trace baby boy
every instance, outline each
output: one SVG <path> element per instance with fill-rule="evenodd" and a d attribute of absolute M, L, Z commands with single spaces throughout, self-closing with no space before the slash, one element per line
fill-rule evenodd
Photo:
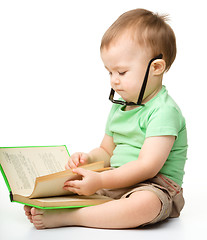
<path fill-rule="evenodd" d="M 111 90 L 110 99 L 113 103 L 106 125 L 105 135 L 99 147 L 88 153 L 76 153 L 71 156 L 66 168 L 71 168 L 75 172 L 82 176 L 82 180 L 66 181 L 64 188 L 80 195 L 91 195 L 95 193 L 111 197 L 115 200 L 100 205 L 77 209 L 47 210 L 42 210 L 25 206 L 25 212 L 27 216 L 37 229 L 65 226 L 82 226 L 98 228 L 131 228 L 156 223 L 171 217 L 178 217 L 184 205 L 184 201 L 182 193 L 182 186 L 187 150 L 187 137 L 185 120 L 178 106 L 168 94 L 166 88 L 162 83 L 164 73 L 169 70 L 176 56 L 176 39 L 173 31 L 166 21 L 165 17 L 143 9 L 136 9 L 127 12 L 122 15 L 111 25 L 102 38 L 101 47 L 101 58 L 110 76 Z M 77 166 L 101 160 L 105 161 L 105 166 L 111 166 L 112 170 L 99 173 L 79 168 Z M 114 91 L 122 97 L 118 100 L 114 100 Z"/>

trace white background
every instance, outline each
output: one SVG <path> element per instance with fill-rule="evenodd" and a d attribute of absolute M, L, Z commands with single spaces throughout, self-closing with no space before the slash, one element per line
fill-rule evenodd
<path fill-rule="evenodd" d="M 170 239 L 175 237 L 170 233 L 178 230 L 177 239 L 193 239 L 196 235 L 205 231 L 202 226 L 206 226 L 204 213 L 207 213 L 205 201 L 207 194 L 206 173 L 207 161 L 205 152 L 206 146 L 205 134 L 207 133 L 206 94 L 206 61 L 207 53 L 206 44 L 207 40 L 206 27 L 206 6 L 205 1 L 181 1 L 151 0 L 145 1 L 107 0 L 101 1 L 91 0 L 63 1 L 59 0 L 13 1 L 0 1 L 0 126 L 0 146 L 14 146 L 53 145 L 66 144 L 70 153 L 78 151 L 88 151 L 99 145 L 104 133 L 105 124 L 111 105 L 108 99 L 110 88 L 109 77 L 101 61 L 99 49 L 102 36 L 106 30 L 122 13 L 135 8 L 143 8 L 163 14 L 168 13 L 170 17 L 169 23 L 172 27 L 177 38 L 177 57 L 169 72 L 164 77 L 164 82 L 170 94 L 179 105 L 187 121 L 189 151 L 183 188 L 185 193 L 186 205 L 180 218 L 171 221 L 158 227 L 145 230 L 130 230 L 114 231 L 77 228 L 66 228 L 40 231 L 36 231 L 27 221 L 23 214 L 22 206 L 10 203 L 7 190 L 2 177 L 0 177 L 0 239 L 13 239 L 16 233 L 16 239 L 29 239 L 33 236 L 40 238 L 63 236 L 73 236 L 78 238 L 84 234 L 88 234 L 95 237 L 102 237 L 106 238 L 112 235 L 122 237 L 142 237 L 142 239 L 159 238 L 166 235 Z"/>

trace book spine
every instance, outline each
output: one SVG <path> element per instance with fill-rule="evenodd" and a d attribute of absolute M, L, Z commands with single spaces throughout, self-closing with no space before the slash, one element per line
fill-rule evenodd
<path fill-rule="evenodd" d="M 10 192 L 10 196 L 9 194 L 10 198 L 10 201 L 13 202 L 13 195 L 11 190 Z"/>

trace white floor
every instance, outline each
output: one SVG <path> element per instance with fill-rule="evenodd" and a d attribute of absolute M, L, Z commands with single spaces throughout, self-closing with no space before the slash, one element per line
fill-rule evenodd
<path fill-rule="evenodd" d="M 1 36 L 0 40 L 1 90 L 0 98 L 1 108 L 0 131 L 0 146 L 25 146 L 66 144 L 71 154 L 77 151 L 89 151 L 93 148 L 98 146 L 103 136 L 106 119 L 111 106 L 108 100 L 109 87 L 109 79 L 99 56 L 100 39 L 105 31 L 119 15 L 128 10 L 140 7 L 161 13 L 169 13 L 169 17 L 177 39 L 178 53 L 175 63 L 166 75 L 164 81 L 170 94 L 180 106 L 187 122 L 189 145 L 188 160 L 184 185 L 184 194 L 186 203 L 180 217 L 149 228 L 124 230 L 104 230 L 75 227 L 61 228 L 37 231 L 24 215 L 23 206 L 9 201 L 9 194 L 3 179 L 0 173 L 0 240 L 37 240 L 91 239 L 104 240 L 108 239 L 141 240 L 149 239 L 170 240 L 200 240 L 207 239 L 207 180 L 206 137 L 207 129 L 206 98 L 206 47 L 207 37 L 205 33 L 206 25 L 206 1 L 166 1 L 160 0 L 136 1 L 104 0 L 102 5 L 97 0 L 81 1 L 58 1 L 44 0 L 28 1 L 24 0 L 18 1 L 0 1 L 0 28 Z"/>
<path fill-rule="evenodd" d="M 203 239 L 207 239 L 206 229 L 207 225 L 206 216 L 207 211 L 205 206 L 206 202 L 206 183 L 201 184 L 197 191 L 193 191 L 193 185 L 191 189 L 186 187 L 185 192 L 186 204 L 179 219 L 171 219 L 160 224 L 140 229 L 114 230 L 106 230 L 94 229 L 79 227 L 68 227 L 43 230 L 36 230 L 24 215 L 23 209 L 23 205 L 15 203 L 10 203 L 7 189 L 2 176 L 0 176 L 0 229 L 0 239 L 3 240 L 17 239 L 25 240 L 29 239 L 31 240 L 36 239 L 40 240 L 51 239 L 79 239 L 86 238 L 102 240 L 103 239 L 143 239 L 141 240 L 150 239 L 166 239 L 170 240 L 173 239 L 180 240 L 191 239 L 195 240 L 198 235 L 199 240 Z"/>

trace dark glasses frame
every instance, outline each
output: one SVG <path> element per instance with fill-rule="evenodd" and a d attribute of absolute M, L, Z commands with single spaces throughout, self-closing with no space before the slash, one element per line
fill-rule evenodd
<path fill-rule="evenodd" d="M 130 106 L 135 105 L 140 106 L 144 106 L 144 104 L 142 104 L 142 101 L 146 87 L 149 73 L 149 71 L 151 64 L 154 60 L 161 59 L 162 59 L 163 55 L 161 54 L 160 54 L 156 57 L 151 59 L 148 64 L 144 79 L 141 89 L 138 99 L 137 103 L 132 102 L 128 102 L 120 100 L 114 100 L 114 96 L 115 92 L 114 89 L 111 88 L 110 95 L 109 94 L 109 99 L 112 103 L 119 104 L 126 106 Z"/>

